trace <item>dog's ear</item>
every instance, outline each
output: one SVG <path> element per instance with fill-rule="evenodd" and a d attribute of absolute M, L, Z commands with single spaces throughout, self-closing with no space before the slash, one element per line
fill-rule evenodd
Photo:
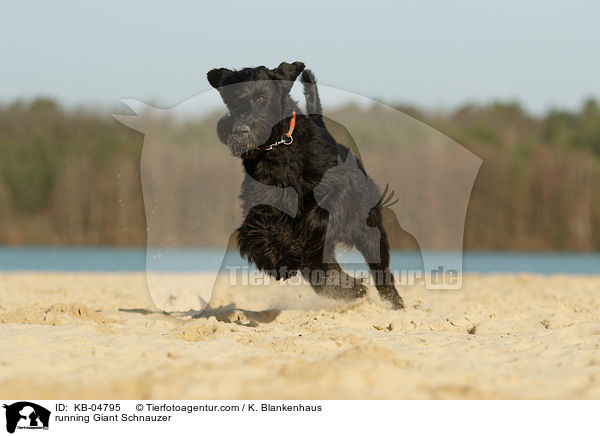
<path fill-rule="evenodd" d="M 286 85 L 284 91 L 289 92 L 293 83 L 300 74 L 304 69 L 305 67 L 304 63 L 298 61 L 291 63 L 283 62 L 276 68 L 270 71 L 270 75 L 274 80 L 278 80 L 288 82 L 290 83 Z"/>
<path fill-rule="evenodd" d="M 224 68 L 216 68 L 218 69 L 213 69 L 207 73 L 207 78 L 210 84 L 215 88 L 219 88 L 224 78 L 232 73 L 232 71 L 228 69 Z"/>
<path fill-rule="evenodd" d="M 293 63 L 282 62 L 278 67 L 272 70 L 272 75 L 275 79 L 282 80 L 291 81 L 295 81 L 296 79 L 304 69 L 305 67 L 304 63 L 298 61 Z"/>

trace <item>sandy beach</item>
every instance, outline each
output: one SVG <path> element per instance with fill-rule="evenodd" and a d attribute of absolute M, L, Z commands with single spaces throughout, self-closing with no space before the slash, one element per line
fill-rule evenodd
<path fill-rule="evenodd" d="M 503 399 L 600 398 L 600 276 L 466 275 L 462 291 L 430 291 L 417 286 L 400 289 L 408 308 L 399 312 L 386 308 L 372 289 L 364 300 L 344 304 L 317 297 L 307 285 L 225 291 L 214 297 L 212 311 L 197 319 L 179 319 L 158 309 L 150 298 L 144 273 L 1 273 L 0 284 L 0 397 L 10 399 L 275 399 Z M 207 276 L 181 276 L 179 280 L 210 286 Z M 184 310 L 187 303 L 165 295 L 165 303 Z"/>

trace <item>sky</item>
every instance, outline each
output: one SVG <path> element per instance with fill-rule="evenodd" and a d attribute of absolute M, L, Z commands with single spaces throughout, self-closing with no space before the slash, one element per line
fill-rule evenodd
<path fill-rule="evenodd" d="M 539 114 L 552 107 L 577 109 L 587 97 L 600 98 L 600 25 L 600 2 L 575 0 L 558 2 L 508 0 L 489 2 L 473 0 L 439 1 L 363 1 L 359 2 L 291 1 L 267 1 L 154 2 L 105 0 L 94 2 L 55 0 L 48 2 L 23 0 L 1 2 L 0 16 L 0 102 L 6 103 L 18 98 L 51 97 L 68 106 L 89 105 L 115 107 L 122 98 L 134 98 L 168 108 L 209 89 L 205 73 L 213 67 L 277 66 L 280 62 L 301 60 L 314 71 L 319 83 L 390 103 L 414 104 L 427 109 L 451 109 L 466 103 L 518 100 L 530 111 Z"/>

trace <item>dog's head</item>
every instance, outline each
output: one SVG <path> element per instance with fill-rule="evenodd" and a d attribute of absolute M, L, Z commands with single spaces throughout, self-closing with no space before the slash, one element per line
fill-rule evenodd
<path fill-rule="evenodd" d="M 217 126 L 217 130 L 220 140 L 229 147 L 233 155 L 244 157 L 253 155 L 253 150 L 271 140 L 280 136 L 287 130 L 284 121 L 292 116 L 293 102 L 289 94 L 293 83 L 304 68 L 304 64 L 300 62 L 288 63 L 284 62 L 274 69 L 269 69 L 263 66 L 235 71 L 224 68 L 213 69 L 207 73 L 208 82 L 218 90 L 228 109 L 229 113 L 220 119 Z"/>

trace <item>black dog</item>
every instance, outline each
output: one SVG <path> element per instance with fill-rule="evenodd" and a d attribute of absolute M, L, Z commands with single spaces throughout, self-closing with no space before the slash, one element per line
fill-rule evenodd
<path fill-rule="evenodd" d="M 302 62 L 284 63 L 272 70 L 262 66 L 234 71 L 224 68 L 214 69 L 207 73 L 208 82 L 220 92 L 229 113 L 219 120 L 217 129 L 220 140 L 230 148 L 232 154 L 241 157 L 246 173 L 241 195 L 245 220 L 238 230 L 237 239 L 240 253 L 259 268 L 278 279 L 287 279 L 301 271 L 317 293 L 336 298 L 356 298 L 365 295 L 367 289 L 361 281 L 346 274 L 334 258 L 335 245 L 356 246 L 366 259 L 380 296 L 397 308 L 403 308 L 403 303 L 394 286 L 389 264 L 389 244 L 381 219 L 381 193 L 348 148 L 336 142 L 325 126 L 314 77 L 308 69 L 302 75 L 308 115 L 301 114 L 289 93 L 294 82 L 304 69 Z M 297 194 L 297 214 L 293 217 L 262 201 L 257 201 L 256 185 L 294 189 Z M 365 197 L 377 199 L 362 213 Z M 359 176 L 343 161 L 355 163 Z"/>

